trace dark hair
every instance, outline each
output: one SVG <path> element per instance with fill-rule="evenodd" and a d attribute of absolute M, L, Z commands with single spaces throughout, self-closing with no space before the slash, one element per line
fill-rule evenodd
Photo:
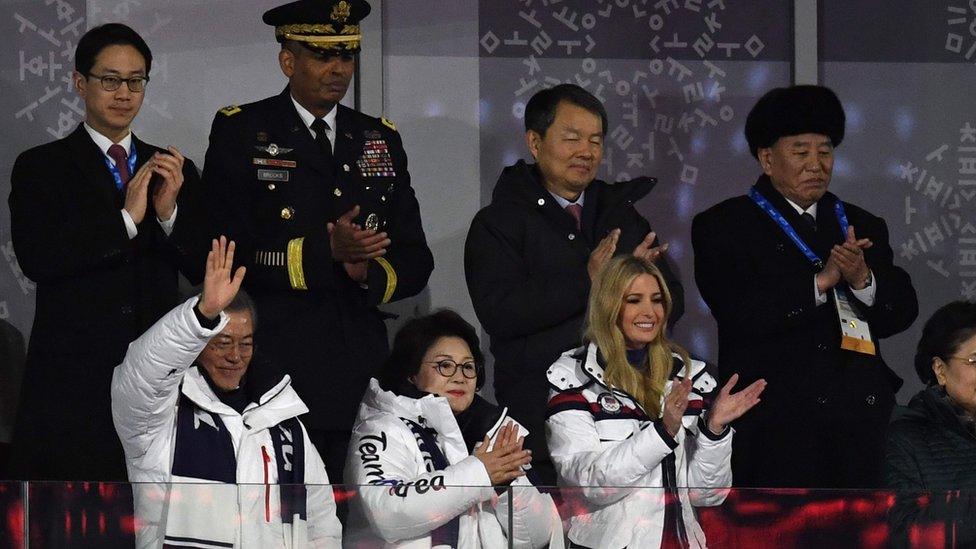
<path fill-rule="evenodd" d="M 97 56 L 104 48 L 114 45 L 128 45 L 136 49 L 144 58 L 147 77 L 151 68 L 152 56 L 149 46 L 138 33 L 128 26 L 120 23 L 108 23 L 91 29 L 85 33 L 79 41 L 75 53 L 75 70 L 85 76 L 89 76 Z"/>
<path fill-rule="evenodd" d="M 476 387 L 480 389 L 484 382 L 483 364 L 484 358 L 480 348 L 480 342 L 474 327 L 452 310 L 443 309 L 431 314 L 412 319 L 402 326 L 395 336 L 391 352 L 381 369 L 378 376 L 381 388 L 401 394 L 410 377 L 415 375 L 419 372 L 424 355 L 437 340 L 443 337 L 459 337 L 467 343 L 479 371 Z"/>
<path fill-rule="evenodd" d="M 252 326 L 252 328 L 256 333 L 258 325 L 258 318 L 256 308 L 252 299 L 242 287 L 228 306 L 223 310 L 226 312 L 246 312 L 250 315 Z"/>
<path fill-rule="evenodd" d="M 966 340 L 976 334 L 976 302 L 966 301 L 955 301 L 943 306 L 934 313 L 925 324 L 916 352 L 914 361 L 916 371 L 922 381 L 928 385 L 936 384 L 936 378 L 932 368 L 932 359 L 937 358 L 944 360 L 956 353 L 960 345 Z"/>
<path fill-rule="evenodd" d="M 596 115 L 601 118 L 603 135 L 607 134 L 608 119 L 606 111 L 601 101 L 581 87 L 574 84 L 562 84 L 540 91 L 533 95 L 526 106 L 524 117 L 526 131 L 533 131 L 544 137 L 547 130 L 554 122 L 558 105 L 564 101 L 580 107 Z"/>

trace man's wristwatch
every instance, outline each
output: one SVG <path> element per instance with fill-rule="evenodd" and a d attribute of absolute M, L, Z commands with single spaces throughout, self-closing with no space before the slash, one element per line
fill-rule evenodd
<path fill-rule="evenodd" d="M 864 279 L 864 284 L 861 290 L 869 288 L 872 284 L 872 282 L 873 276 L 871 271 L 869 270 L 868 274 L 865 280 Z"/>

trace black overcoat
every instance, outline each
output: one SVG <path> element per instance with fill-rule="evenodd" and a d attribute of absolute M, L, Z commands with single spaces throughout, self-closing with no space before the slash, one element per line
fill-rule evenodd
<path fill-rule="evenodd" d="M 768 383 L 759 405 L 736 422 L 733 457 L 734 480 L 737 486 L 879 487 L 885 429 L 901 379 L 882 360 L 878 340 L 906 330 L 918 315 L 917 296 L 907 272 L 894 265 L 885 221 L 850 203 L 842 203 L 858 238 L 870 238 L 874 246 L 865 251 L 866 262 L 875 276 L 875 302 L 869 307 L 852 298 L 869 322 L 878 353 L 876 357 L 840 349 L 840 326 L 832 300 L 817 307 L 814 280 L 816 270 L 778 225 L 746 195 L 725 201 L 695 216 L 692 227 L 696 282 L 718 325 L 720 378 L 723 383 L 734 373 L 740 373 L 739 388 L 763 377 Z M 806 224 L 764 175 L 756 186 L 822 260 L 828 258 L 831 247 L 844 241 L 834 208 L 837 197 L 829 192 L 818 202 L 815 231 Z"/>
<path fill-rule="evenodd" d="M 9 199 L 13 244 L 21 269 L 36 285 L 36 310 L 30 339 L 15 433 L 11 468 L 16 476 L 33 479 L 90 480 L 125 480 L 123 454 L 113 426 L 110 408 L 110 384 L 114 367 L 120 363 L 129 344 L 178 302 L 178 271 L 181 267 L 194 282 L 203 270 L 192 247 L 199 240 L 199 175 L 192 161 L 185 161 L 175 226 L 168 238 L 158 223 L 151 198 L 135 239 L 129 240 L 120 210 L 124 201 L 99 149 L 81 124 L 65 138 L 27 150 L 18 157 L 11 172 L 12 190 Z M 133 137 L 137 155 L 137 169 L 160 149 Z"/>

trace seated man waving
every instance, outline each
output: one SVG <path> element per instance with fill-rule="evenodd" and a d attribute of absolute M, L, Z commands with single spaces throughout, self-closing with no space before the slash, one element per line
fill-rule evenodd
<path fill-rule="evenodd" d="M 256 316 L 250 299 L 239 290 L 246 270 L 242 266 L 231 276 L 235 244 L 222 237 L 214 241 L 208 257 L 202 293 L 172 310 L 129 346 L 122 364 L 115 369 L 112 384 L 112 407 L 115 426 L 124 447 L 129 481 L 140 484 L 134 489 L 139 547 L 176 546 L 211 547 L 340 547 L 341 526 L 336 517 L 334 499 L 324 465 L 297 416 L 309 411 L 292 387 L 290 377 L 273 371 L 270 363 L 252 360 Z"/>

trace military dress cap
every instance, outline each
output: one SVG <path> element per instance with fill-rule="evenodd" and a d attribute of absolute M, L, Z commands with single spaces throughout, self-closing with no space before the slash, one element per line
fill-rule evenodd
<path fill-rule="evenodd" d="M 297 41 L 308 47 L 325 52 L 346 53 L 355 53 L 360 51 L 361 34 L 359 22 L 371 12 L 371 6 L 364 0 L 299 0 L 271 9 L 264 13 L 263 18 L 264 23 L 275 27 L 275 35 L 278 42 L 289 40 Z"/>
<path fill-rule="evenodd" d="M 758 149 L 771 147 L 781 137 L 812 133 L 828 136 L 834 146 L 839 145 L 843 139 L 845 131 L 845 115 L 842 105 L 834 92 L 826 87 L 811 85 L 798 85 L 784 88 L 775 88 L 764 95 L 751 110 L 746 119 L 745 134 L 752 155 L 758 158 Z"/>

